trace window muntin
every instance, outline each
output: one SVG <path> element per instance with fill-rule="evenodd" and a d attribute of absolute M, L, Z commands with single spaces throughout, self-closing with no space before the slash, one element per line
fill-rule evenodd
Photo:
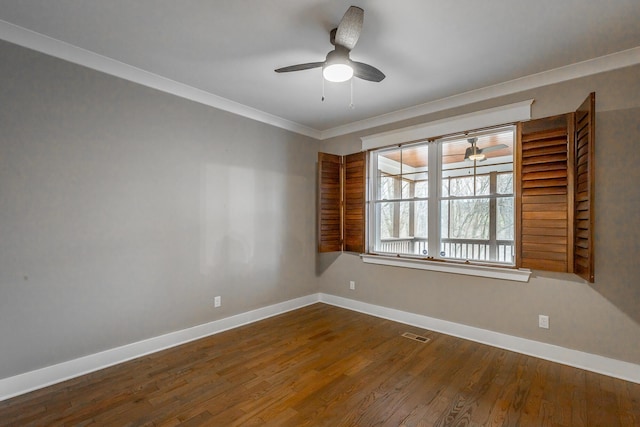
<path fill-rule="evenodd" d="M 475 135 L 477 148 L 486 149 L 484 161 L 465 160 L 465 153 L 469 145 L 469 135 L 375 151 L 372 157 L 372 169 L 377 177 L 374 191 L 370 193 L 377 196 L 372 202 L 372 224 L 370 228 L 369 251 L 374 253 L 445 259 L 467 260 L 487 263 L 514 264 L 514 224 L 513 163 L 514 129 L 509 127 Z"/>

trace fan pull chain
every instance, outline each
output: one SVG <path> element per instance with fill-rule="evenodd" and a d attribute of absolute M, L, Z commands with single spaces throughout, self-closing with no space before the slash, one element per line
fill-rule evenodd
<path fill-rule="evenodd" d="M 353 78 L 351 78 L 350 83 L 350 106 L 349 104 L 350 109 L 354 109 L 355 108 L 354 101 L 354 97 Z"/>
<path fill-rule="evenodd" d="M 325 81 L 324 77 L 321 72 L 322 84 L 322 96 L 321 101 L 324 102 L 325 98 Z"/>

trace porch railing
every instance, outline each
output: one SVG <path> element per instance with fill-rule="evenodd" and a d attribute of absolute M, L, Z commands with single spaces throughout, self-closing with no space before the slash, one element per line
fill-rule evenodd
<path fill-rule="evenodd" d="M 507 240 L 497 240 L 493 249 L 490 240 L 462 239 L 441 239 L 440 256 L 450 258 L 479 261 L 513 263 L 514 259 L 514 242 Z M 416 255 L 417 256 L 429 256 L 428 251 L 428 238 L 396 238 L 382 239 L 376 251 L 386 253 Z"/>

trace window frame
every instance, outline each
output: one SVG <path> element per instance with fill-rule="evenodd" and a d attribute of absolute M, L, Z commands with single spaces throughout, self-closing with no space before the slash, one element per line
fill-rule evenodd
<path fill-rule="evenodd" d="M 443 241 L 441 225 L 441 209 L 443 200 L 466 200 L 470 198 L 447 196 L 442 195 L 442 186 L 446 173 L 443 167 L 443 147 L 452 141 L 475 136 L 483 136 L 505 132 L 512 132 L 512 156 L 509 168 L 513 177 L 515 173 L 516 135 L 516 126 L 511 124 L 501 126 L 462 132 L 426 141 L 421 141 L 368 151 L 369 161 L 368 211 L 369 223 L 367 229 L 367 255 L 400 258 L 410 258 L 414 260 L 461 263 L 486 267 L 514 268 L 516 264 L 515 253 L 516 241 L 515 210 L 513 216 L 514 238 L 511 244 L 511 263 L 497 260 L 465 259 L 441 255 Z M 387 252 L 380 250 L 381 234 L 380 215 L 376 214 L 379 206 L 386 202 L 399 204 L 404 203 L 427 202 L 428 219 L 427 228 L 427 255 L 397 251 L 398 252 Z M 426 171 L 429 189 L 427 197 L 410 197 L 406 200 L 401 193 L 399 199 L 395 193 L 393 199 L 383 199 L 380 193 L 380 188 L 378 162 L 383 152 L 428 146 L 428 166 Z M 480 198 L 489 200 L 489 216 L 495 220 L 497 214 L 497 198 L 510 198 L 515 205 L 515 185 L 511 194 L 501 195 L 494 191 Z M 494 245 L 487 250 L 497 254 L 498 250 L 497 227 L 490 227 L 488 239 L 482 239 L 480 244 Z M 499 164 L 496 169 L 480 175 L 476 175 L 474 164 L 474 176 L 494 176 L 502 172 Z M 400 173 L 393 179 L 402 183 L 404 173 Z M 395 224 L 400 222 L 399 216 L 394 215 L 394 229 L 399 228 Z M 415 242 L 416 236 L 410 238 Z M 472 198 L 479 198 L 475 194 Z"/>

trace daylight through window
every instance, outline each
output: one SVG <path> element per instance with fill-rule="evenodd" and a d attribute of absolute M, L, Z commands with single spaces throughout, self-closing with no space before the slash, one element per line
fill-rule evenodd
<path fill-rule="evenodd" d="M 441 259 L 463 260 L 514 265 L 514 217 L 513 165 L 514 127 L 509 127 L 438 140 L 373 151 L 371 156 L 372 180 L 370 224 L 370 252 L 375 253 Z"/>

